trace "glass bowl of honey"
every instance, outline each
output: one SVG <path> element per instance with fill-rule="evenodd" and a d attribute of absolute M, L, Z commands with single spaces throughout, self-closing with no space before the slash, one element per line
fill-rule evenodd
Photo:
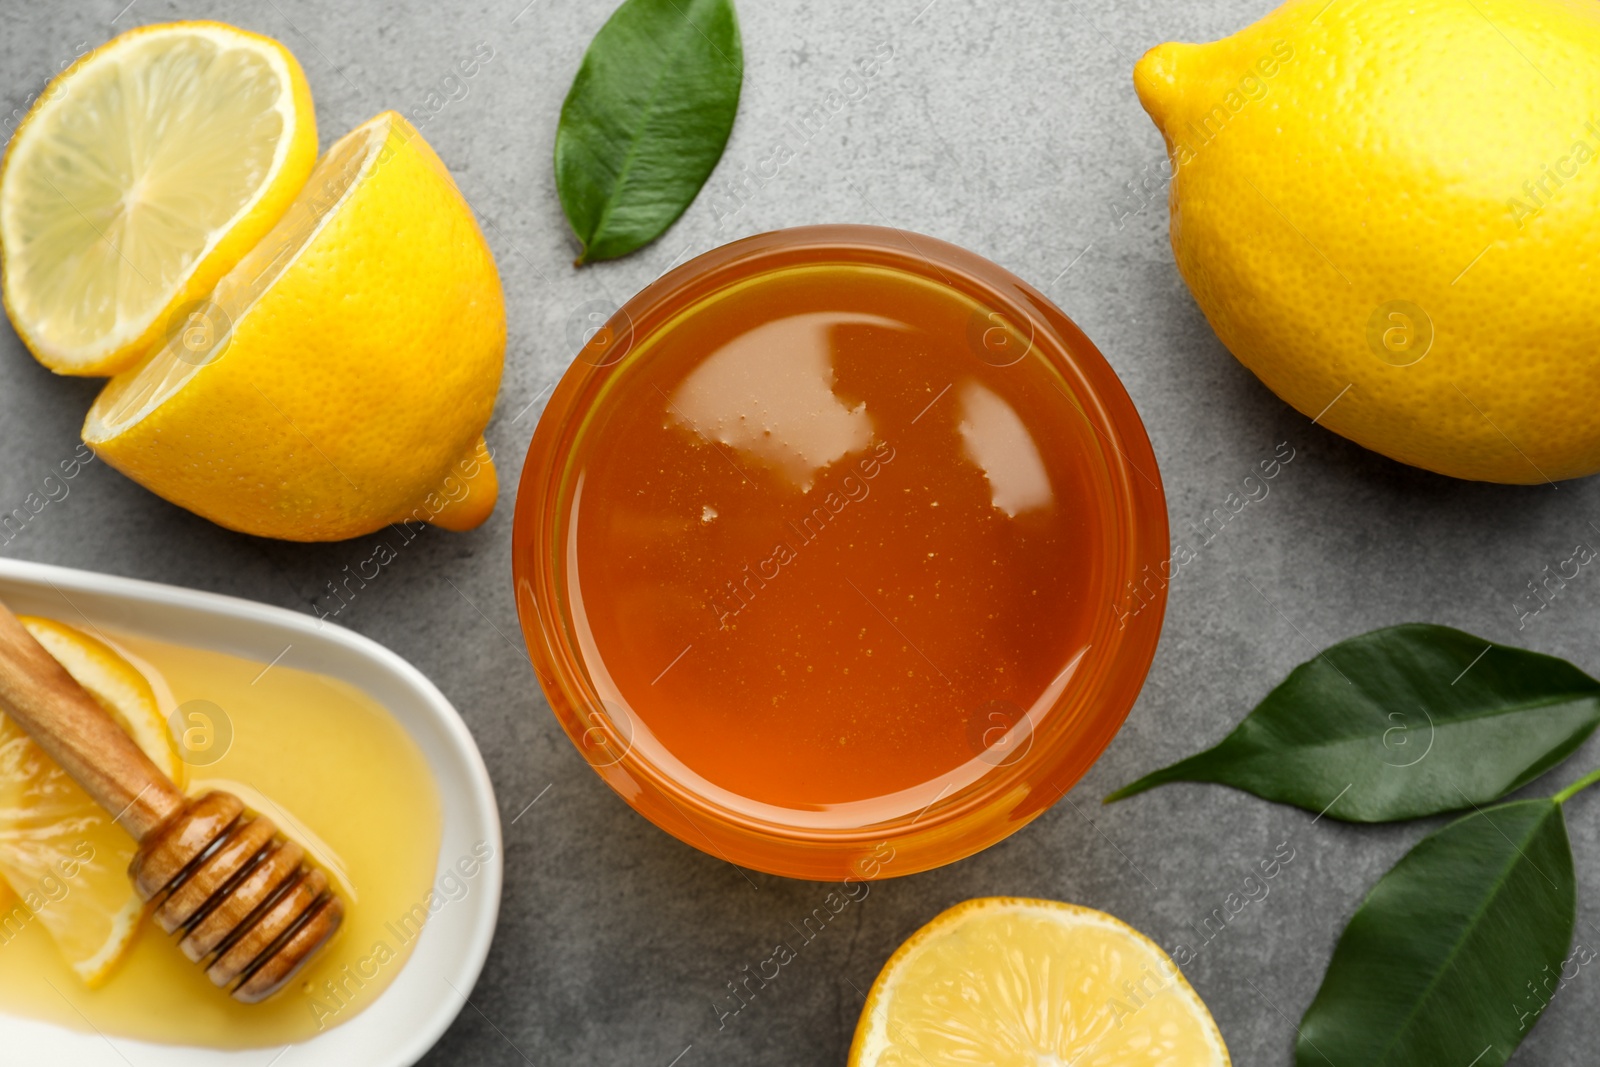
<path fill-rule="evenodd" d="M 566 733 L 601 777 L 635 809 L 688 844 L 743 867 L 812 880 L 871 879 L 909 874 L 961 859 L 1013 833 L 1061 798 L 1108 745 L 1139 693 L 1157 644 L 1171 569 L 1164 495 L 1151 445 L 1127 392 L 1091 341 L 1041 293 L 986 259 L 933 238 L 877 227 L 834 225 L 782 230 L 732 242 L 669 272 L 598 322 L 551 397 L 530 445 L 516 503 L 513 560 L 519 617 L 542 688 Z"/>

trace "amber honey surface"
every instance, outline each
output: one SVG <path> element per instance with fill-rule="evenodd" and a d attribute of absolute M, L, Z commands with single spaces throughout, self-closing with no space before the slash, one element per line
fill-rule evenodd
<path fill-rule="evenodd" d="M 1110 605 L 1102 601 L 1105 531 L 1114 525 L 1095 431 L 1018 325 L 935 280 L 880 265 L 825 262 L 763 273 L 692 305 L 644 340 L 608 382 L 578 438 L 570 472 L 572 501 L 562 558 L 572 627 L 590 677 L 636 754 L 734 808 L 844 813 L 864 823 L 924 807 L 938 783 L 961 783 L 1001 762 L 995 747 L 1019 721 L 1036 730 L 1064 690 Z"/>
<path fill-rule="evenodd" d="M 344 925 L 326 949 L 285 989 L 261 1005 L 240 1005 L 218 991 L 146 917 L 137 943 L 103 987 L 86 990 L 64 965 L 44 929 L 0 886 L 0 1013 L 32 1017 L 108 1037 L 224 1048 L 272 1048 L 304 1040 L 358 1016 L 400 973 L 426 920 L 442 832 L 440 803 L 426 759 L 411 738 L 384 708 L 360 690 L 327 676 L 107 630 L 101 633 L 149 676 L 165 711 L 176 712 L 191 794 L 211 787 L 230 790 L 301 843 L 326 867 L 347 904 Z"/>

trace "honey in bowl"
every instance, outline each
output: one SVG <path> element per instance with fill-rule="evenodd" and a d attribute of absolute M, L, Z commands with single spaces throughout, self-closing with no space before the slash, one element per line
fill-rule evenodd
<path fill-rule="evenodd" d="M 319 862 L 346 903 L 343 926 L 286 988 L 259 1005 L 239 1004 L 217 989 L 146 917 L 136 943 L 100 987 L 87 990 L 67 967 L 40 921 L 0 884 L 0 1013 L 41 1019 L 71 1029 L 160 1043 L 221 1048 L 273 1048 L 301 1041 L 355 1018 L 399 975 L 426 921 L 442 831 L 440 800 L 425 758 L 407 732 L 369 695 L 339 680 L 279 663 L 271 665 L 97 627 L 94 632 L 142 671 L 177 728 L 191 796 L 213 788 L 229 791 L 279 826 Z M 52 883 L 44 908 L 73 893 L 73 879 L 65 875 Z"/>
<path fill-rule="evenodd" d="M 514 550 L 523 623 L 547 696 L 580 749 L 631 804 L 691 844 L 739 864 L 804 877 L 899 875 L 946 862 L 989 844 L 1047 807 L 1098 755 L 1132 704 L 1154 648 L 1165 587 L 1158 581 L 1129 607 L 1126 585 L 1166 554 L 1165 512 L 1151 450 L 1124 391 L 1089 342 L 1046 300 L 990 263 L 934 240 L 858 226 L 773 233 L 725 247 L 668 275 L 625 306 L 587 346 L 557 390 L 534 438 L 518 503 Z"/>

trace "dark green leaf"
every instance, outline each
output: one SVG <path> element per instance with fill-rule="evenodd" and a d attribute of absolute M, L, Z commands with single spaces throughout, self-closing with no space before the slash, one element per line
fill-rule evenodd
<path fill-rule="evenodd" d="M 1572 857 L 1560 804 L 1544 799 L 1505 804 L 1466 816 L 1421 841 L 1373 888 L 1341 936 L 1318 994 L 1301 1022 L 1296 1049 L 1296 1067 L 1412 1067 L 1447 1064 L 1498 1067 L 1509 1058 L 1554 991 L 1575 926 L 1576 894 Z M 1535 998 L 1529 988 L 1546 991 Z"/>
<path fill-rule="evenodd" d="M 686 210 L 720 158 L 734 121 L 742 82 L 743 58 L 737 16 L 731 0 L 625 0 L 591 42 L 564 103 L 555 142 L 555 179 L 564 212 L 583 247 L 578 263 L 622 256 L 655 239 Z"/>
<path fill-rule="evenodd" d="M 1492 645 L 1486 640 L 1440 625 L 1408 624 L 1375 631 L 1338 643 L 1293 671 L 1217 746 L 1149 775 L 1107 796 L 1107 803 L 1173 781 L 1216 782 L 1347 821 L 1374 822 L 1405 819 L 1487 803 L 1531 781 L 1569 756 L 1600 722 L 1600 684 L 1564 660 L 1523 650 Z"/>

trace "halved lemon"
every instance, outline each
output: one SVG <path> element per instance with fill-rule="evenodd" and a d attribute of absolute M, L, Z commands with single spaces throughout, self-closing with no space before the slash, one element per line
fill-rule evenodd
<path fill-rule="evenodd" d="M 868 995 L 850 1053 L 850 1067 L 1012 1067 L 1227 1067 L 1231 1060 L 1212 1017 L 1171 959 L 1152 941 L 1117 918 L 1092 909 L 1053 901 L 999 897 L 973 899 L 941 913 L 904 943 L 883 968 Z"/>
<path fill-rule="evenodd" d="M 473 212 L 438 156 L 405 117 L 389 110 L 332 144 L 298 198 L 273 230 L 216 284 L 192 335 L 171 338 L 139 367 L 114 377 L 91 406 L 82 437 L 102 459 L 155 493 L 225 527 L 256 535 L 303 541 L 342 540 L 408 520 L 460 531 L 482 524 L 494 507 L 498 481 L 482 434 L 494 407 L 504 360 L 506 320 L 499 274 Z"/>
<path fill-rule="evenodd" d="M 318 152 L 310 89 L 294 56 L 274 40 L 216 22 L 183 22 L 148 26 L 122 34 L 82 58 L 48 85 L 13 136 L 0 173 L 0 245 L 4 303 L 18 333 L 40 361 L 58 374 L 109 375 L 130 366 L 162 336 L 186 328 L 185 305 L 196 302 L 280 217 L 308 177 Z"/>
<path fill-rule="evenodd" d="M 132 944 L 143 909 L 126 872 L 136 848 L 134 841 L 10 719 L 0 714 L 0 873 L 21 904 L 9 906 L 5 920 L 8 934 L 32 920 L 43 924 L 75 974 L 90 987 L 103 983 Z M 24 626 L 138 743 L 155 764 L 182 786 L 183 765 L 150 683 L 137 669 L 105 643 L 70 626 L 48 619 L 21 617 Z"/>

